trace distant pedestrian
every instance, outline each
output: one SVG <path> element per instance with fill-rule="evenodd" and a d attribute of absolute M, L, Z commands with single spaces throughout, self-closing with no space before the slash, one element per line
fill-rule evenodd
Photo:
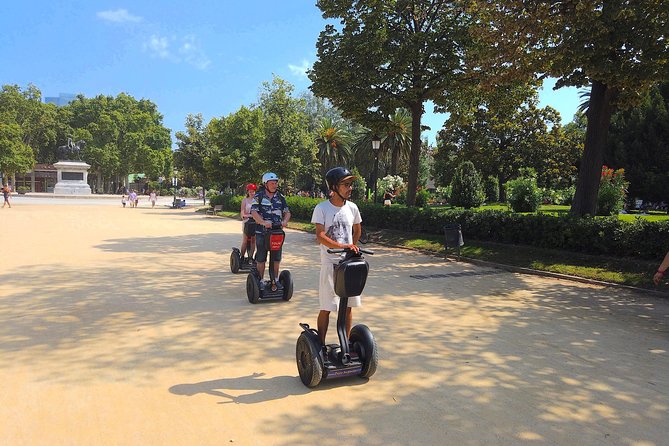
<path fill-rule="evenodd" d="M 655 285 L 659 285 L 660 282 L 664 276 L 666 272 L 669 267 L 669 252 L 667 252 L 664 259 L 659 266 L 653 278 Z"/>
<path fill-rule="evenodd" d="M 391 206 L 392 204 L 392 200 L 395 199 L 396 195 L 396 191 L 392 191 L 388 190 L 385 193 L 383 198 L 384 200 L 383 202 L 384 206 Z"/>
<path fill-rule="evenodd" d="M 156 195 L 155 191 L 152 190 L 149 195 L 149 198 L 151 203 L 151 207 L 154 208 L 156 203 L 157 198 Z"/>
<path fill-rule="evenodd" d="M 122 205 L 125 209 L 126 206 L 127 198 L 125 194 L 123 194 L 122 197 Z"/>
<path fill-rule="evenodd" d="M 130 207 L 133 208 L 138 206 L 138 198 L 137 194 L 134 189 L 131 189 L 129 195 Z"/>
<path fill-rule="evenodd" d="M 7 205 L 11 208 L 10 198 L 11 194 L 11 190 L 9 186 L 10 185 L 4 185 L 2 189 L 3 196 L 4 200 L 3 204 L 3 208 Z"/>

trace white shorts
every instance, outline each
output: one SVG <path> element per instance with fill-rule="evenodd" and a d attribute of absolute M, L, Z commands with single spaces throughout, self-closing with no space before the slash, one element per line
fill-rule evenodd
<path fill-rule="evenodd" d="M 319 288 L 319 294 L 320 310 L 329 311 L 337 311 L 339 305 L 340 297 L 335 294 L 334 289 L 334 270 L 332 262 L 330 263 L 321 265 Z M 348 307 L 361 307 L 361 296 L 348 297 Z"/>

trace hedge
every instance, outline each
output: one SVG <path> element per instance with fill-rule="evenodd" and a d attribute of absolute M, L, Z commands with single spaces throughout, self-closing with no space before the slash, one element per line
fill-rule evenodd
<path fill-rule="evenodd" d="M 669 248 L 669 221 L 656 222 L 639 219 L 633 222 L 619 220 L 616 216 L 606 217 L 576 217 L 568 215 L 557 216 L 544 214 L 519 214 L 508 211 L 492 210 L 477 211 L 469 210 L 435 210 L 428 208 L 383 206 L 379 204 L 358 202 L 365 226 L 442 235 L 446 223 L 460 223 L 464 238 L 510 244 L 517 244 L 594 254 L 652 259 L 662 259 Z M 292 196 L 286 198 L 293 218 L 310 221 L 314 205 L 323 200 Z M 222 204 L 227 211 L 239 211 L 242 196 L 219 196 L 212 199 L 211 205 Z"/>

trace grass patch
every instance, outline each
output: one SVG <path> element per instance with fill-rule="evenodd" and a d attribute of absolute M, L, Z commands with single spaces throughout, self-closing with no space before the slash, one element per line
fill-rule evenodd
<path fill-rule="evenodd" d="M 465 244 L 461 249 L 461 257 L 488 261 L 502 264 L 570 275 L 613 283 L 651 289 L 657 289 L 669 292 L 669 286 L 665 283 L 656 288 L 651 279 L 659 261 L 653 262 L 636 259 L 616 258 L 590 255 L 558 250 L 538 248 L 520 245 L 510 245 L 472 240 L 467 240 L 465 235 Z M 429 234 L 404 232 L 393 230 L 381 230 L 366 227 L 371 243 L 376 243 L 413 249 L 440 256 L 456 253 L 452 249 L 445 253 L 443 236 Z M 315 225 L 309 222 L 297 220 L 291 220 L 288 228 L 310 232 L 315 232 Z M 217 214 L 221 216 L 239 219 L 239 213 L 224 211 Z"/>

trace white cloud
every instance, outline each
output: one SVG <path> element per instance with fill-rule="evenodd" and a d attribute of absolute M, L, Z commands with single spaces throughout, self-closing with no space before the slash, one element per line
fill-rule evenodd
<path fill-rule="evenodd" d="M 113 11 L 111 10 L 97 12 L 97 17 L 110 22 L 120 23 L 137 22 L 142 22 L 142 17 L 132 15 L 125 9 L 118 9 Z"/>
<path fill-rule="evenodd" d="M 211 61 L 200 47 L 193 36 L 185 36 L 178 52 L 183 58 L 185 62 L 190 64 L 201 70 L 205 69 L 210 65 Z"/>
<path fill-rule="evenodd" d="M 170 53 L 169 46 L 169 40 L 165 37 L 161 37 L 156 35 L 152 35 L 147 42 L 144 43 L 144 48 L 150 52 L 153 56 L 164 59 L 171 59 L 172 57 Z"/>
<path fill-rule="evenodd" d="M 156 35 L 151 35 L 148 41 L 143 44 L 144 50 L 149 52 L 153 57 L 168 60 L 174 63 L 186 63 L 195 67 L 200 70 L 204 70 L 210 65 L 211 61 L 200 47 L 195 37 L 191 35 L 179 38 L 174 37 L 170 38 Z M 173 46 L 177 49 L 173 50 Z"/>
<path fill-rule="evenodd" d="M 297 76 L 301 78 L 307 78 L 307 72 L 311 67 L 310 63 L 305 59 L 304 58 L 301 65 L 297 66 L 298 65 L 289 64 L 288 67 L 291 72 L 296 76 Z"/>

